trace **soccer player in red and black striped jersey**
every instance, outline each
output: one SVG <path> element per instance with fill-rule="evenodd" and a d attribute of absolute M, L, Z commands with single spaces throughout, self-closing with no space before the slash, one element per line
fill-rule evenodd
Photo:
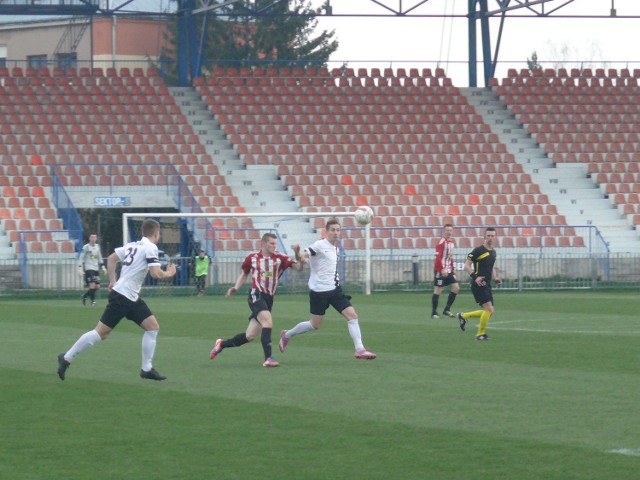
<path fill-rule="evenodd" d="M 446 305 L 443 311 L 443 316 L 454 317 L 451 308 L 460 289 L 458 281 L 455 275 L 455 267 L 453 257 L 453 253 L 455 246 L 455 242 L 452 237 L 453 233 L 453 224 L 445 224 L 443 228 L 443 236 L 435 247 L 436 252 L 434 264 L 434 289 L 432 297 L 432 318 L 439 318 L 437 311 L 440 295 L 445 287 L 450 286 L 450 291 Z"/>
<path fill-rule="evenodd" d="M 248 303 L 252 313 L 246 331 L 226 340 L 217 339 L 209 357 L 213 360 L 226 348 L 241 346 L 253 340 L 261 333 L 261 341 L 264 353 L 263 367 L 276 367 L 280 365 L 272 355 L 272 336 L 273 321 L 271 312 L 278 282 L 284 271 L 291 267 L 299 271 L 302 269 L 302 264 L 291 258 L 276 251 L 277 245 L 277 236 L 272 233 L 266 233 L 261 237 L 261 250 L 248 254 L 241 266 L 242 271 L 235 283 L 226 293 L 226 297 L 234 295 L 250 275 L 252 284 L 248 297 Z"/>

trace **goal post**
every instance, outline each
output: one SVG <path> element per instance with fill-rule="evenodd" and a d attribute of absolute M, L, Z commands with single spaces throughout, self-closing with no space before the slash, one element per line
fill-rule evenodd
<path fill-rule="evenodd" d="M 207 230 L 217 228 L 208 221 L 216 219 L 229 219 L 233 218 L 240 219 L 245 218 L 254 220 L 259 219 L 267 220 L 275 219 L 273 228 L 259 227 L 265 232 L 278 230 L 276 225 L 284 220 L 299 218 L 341 218 L 354 216 L 354 211 L 319 211 L 315 212 L 269 212 L 213 213 L 151 212 L 122 213 L 123 246 L 134 238 L 131 234 L 129 224 L 130 219 L 143 219 L 150 218 L 154 219 L 175 218 L 192 220 L 191 225 L 191 233 L 204 244 Z M 371 223 L 359 228 L 364 228 L 364 242 L 365 246 L 364 253 L 365 266 L 364 281 L 364 293 L 370 296 L 372 281 L 371 248 Z M 195 226 L 199 218 L 208 222 L 208 226 L 204 228 Z M 294 243 L 301 243 L 302 248 L 307 247 L 301 242 Z M 285 244 L 280 239 L 282 247 Z"/>

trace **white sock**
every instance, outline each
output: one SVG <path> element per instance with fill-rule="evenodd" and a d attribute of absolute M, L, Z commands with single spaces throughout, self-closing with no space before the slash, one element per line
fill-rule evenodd
<path fill-rule="evenodd" d="M 291 338 L 293 336 L 305 333 L 314 329 L 310 321 L 301 322 L 288 331 L 286 331 L 285 335 L 287 338 Z"/>
<path fill-rule="evenodd" d="M 347 323 L 348 329 L 353 341 L 356 351 L 365 350 L 362 342 L 361 333 L 359 325 L 358 319 L 354 319 L 352 320 L 348 320 Z"/>
<path fill-rule="evenodd" d="M 84 333 L 65 354 L 64 357 L 66 361 L 71 362 L 75 356 L 76 356 L 95 344 L 97 342 L 101 341 L 101 337 L 95 329 Z"/>
<path fill-rule="evenodd" d="M 152 369 L 152 362 L 156 346 L 156 339 L 158 332 L 157 330 L 150 330 L 144 332 L 142 340 L 142 367 L 141 367 L 143 371 L 148 371 Z"/>

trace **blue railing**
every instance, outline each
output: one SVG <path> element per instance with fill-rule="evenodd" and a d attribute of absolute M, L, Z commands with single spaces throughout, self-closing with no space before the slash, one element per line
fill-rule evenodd
<path fill-rule="evenodd" d="M 78 253 L 82 247 L 83 233 L 83 225 L 79 214 L 61 183 L 60 178 L 57 174 L 55 166 L 50 166 L 50 173 L 52 182 L 53 200 L 57 215 L 63 221 L 63 225 L 69 232 L 70 237 L 75 241 L 75 248 Z"/>

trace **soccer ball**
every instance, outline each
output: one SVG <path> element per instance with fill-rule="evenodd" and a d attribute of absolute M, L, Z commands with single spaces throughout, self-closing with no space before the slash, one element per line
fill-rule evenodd
<path fill-rule="evenodd" d="M 361 206 L 356 209 L 354 214 L 355 220 L 361 225 L 366 225 L 372 222 L 374 214 L 372 209 L 368 206 Z"/>

